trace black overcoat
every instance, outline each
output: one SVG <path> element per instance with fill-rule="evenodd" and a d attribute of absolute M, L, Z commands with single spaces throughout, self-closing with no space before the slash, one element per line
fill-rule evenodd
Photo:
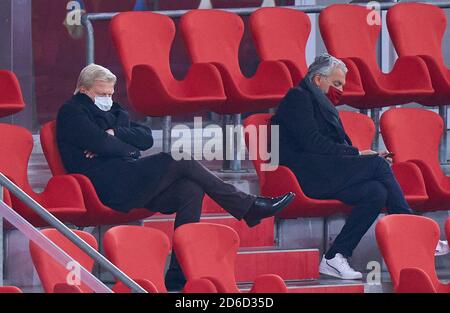
<path fill-rule="evenodd" d="M 372 170 L 369 164 L 375 156 L 360 156 L 357 148 L 352 146 L 351 140 L 345 132 L 337 111 L 325 95 L 316 87 L 304 80 L 297 87 L 290 89 L 279 105 L 276 113 L 271 120 L 272 125 L 279 125 L 280 139 L 279 150 L 280 164 L 289 167 L 296 176 L 305 194 L 310 197 L 322 199 L 333 198 L 333 195 L 348 186 L 356 172 Z"/>
<path fill-rule="evenodd" d="M 169 164 L 173 159 L 169 154 L 163 153 L 142 157 L 140 152 L 153 147 L 152 131 L 149 127 L 130 121 L 128 114 L 118 103 L 114 103 L 110 111 L 106 112 L 99 109 L 88 96 L 78 93 L 65 103 L 58 111 L 56 131 L 58 147 L 65 167 L 68 173 L 77 173 L 86 175 L 92 182 L 101 201 L 115 210 L 126 212 L 133 208 L 143 207 L 147 204 L 161 177 Z M 92 159 L 86 158 L 84 151 L 89 151 L 98 155 Z M 113 129 L 115 133 L 114 137 L 104 131 L 108 129 Z"/>

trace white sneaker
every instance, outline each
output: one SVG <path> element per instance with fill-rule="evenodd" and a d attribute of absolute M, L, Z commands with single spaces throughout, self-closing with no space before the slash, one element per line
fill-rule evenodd
<path fill-rule="evenodd" d="M 333 259 L 327 260 L 324 255 L 319 267 L 319 272 L 322 274 L 335 277 L 342 279 L 347 279 L 351 280 L 362 279 L 362 273 L 356 271 L 350 267 L 346 258 L 341 254 L 337 253 Z"/>
<path fill-rule="evenodd" d="M 442 256 L 448 254 L 450 251 L 448 243 L 448 241 L 439 240 L 439 241 L 436 248 L 435 252 L 435 256 Z"/>

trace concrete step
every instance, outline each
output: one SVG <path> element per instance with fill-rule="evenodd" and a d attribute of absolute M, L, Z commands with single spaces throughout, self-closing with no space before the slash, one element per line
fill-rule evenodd
<path fill-rule="evenodd" d="M 326 279 L 316 279 L 318 280 L 306 281 L 285 281 L 289 293 L 365 293 L 365 286 L 363 282 L 359 281 L 330 280 Z M 251 290 L 252 284 L 238 284 L 239 289 L 243 292 L 247 292 Z"/>
<path fill-rule="evenodd" d="M 265 274 L 277 274 L 285 280 L 313 280 L 319 278 L 318 266 L 319 262 L 319 251 L 316 249 L 285 249 L 273 246 L 271 247 L 247 248 L 241 248 L 236 259 L 236 280 L 241 283 L 254 281 L 259 276 Z"/>
<path fill-rule="evenodd" d="M 262 220 L 262 223 L 252 228 L 249 228 L 244 221 L 239 221 L 229 214 L 223 213 L 209 213 L 201 216 L 201 222 L 215 223 L 229 226 L 237 232 L 240 238 L 240 247 L 256 247 L 273 246 L 274 242 L 274 218 L 269 218 Z M 170 239 L 172 239 L 174 228 L 175 215 L 167 215 L 157 214 L 144 221 L 144 226 L 156 228 L 167 234 Z"/>

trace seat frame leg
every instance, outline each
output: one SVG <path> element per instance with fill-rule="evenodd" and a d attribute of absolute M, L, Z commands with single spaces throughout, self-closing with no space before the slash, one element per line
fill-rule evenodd
<path fill-rule="evenodd" d="M 164 116 L 162 120 L 162 133 L 163 131 L 162 138 L 162 151 L 166 153 L 170 153 L 171 151 L 171 139 L 172 121 L 172 117 L 170 116 Z"/>
<path fill-rule="evenodd" d="M 379 151 L 380 147 L 380 116 L 381 108 L 375 108 L 370 110 L 372 119 L 374 121 L 375 127 L 375 137 L 372 146 L 372 150 L 377 151 Z"/>
<path fill-rule="evenodd" d="M 444 125 L 442 140 L 441 140 L 439 148 L 439 155 L 440 163 L 442 164 L 446 164 L 447 162 L 447 123 L 447 106 L 439 106 L 439 115 L 442 117 Z"/>
<path fill-rule="evenodd" d="M 240 150 L 242 147 L 242 142 L 243 134 L 237 134 L 234 131 L 235 127 L 242 124 L 242 114 L 226 114 L 222 116 L 223 154 L 223 160 L 221 172 L 230 173 L 245 173 L 249 171 L 246 169 L 242 169 L 242 163 L 239 158 Z M 227 155 L 232 156 L 231 160 L 227 160 Z"/>
<path fill-rule="evenodd" d="M 323 254 L 324 256 L 328 249 L 329 234 L 328 219 L 328 217 L 325 217 L 327 216 L 323 217 L 323 244 L 322 248 L 323 250 Z"/>

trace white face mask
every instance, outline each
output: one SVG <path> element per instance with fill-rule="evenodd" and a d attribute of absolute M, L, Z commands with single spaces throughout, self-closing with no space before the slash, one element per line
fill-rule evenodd
<path fill-rule="evenodd" d="M 113 102 L 112 97 L 106 96 L 96 96 L 95 99 L 95 104 L 100 110 L 105 111 L 109 111 L 113 105 Z"/>

